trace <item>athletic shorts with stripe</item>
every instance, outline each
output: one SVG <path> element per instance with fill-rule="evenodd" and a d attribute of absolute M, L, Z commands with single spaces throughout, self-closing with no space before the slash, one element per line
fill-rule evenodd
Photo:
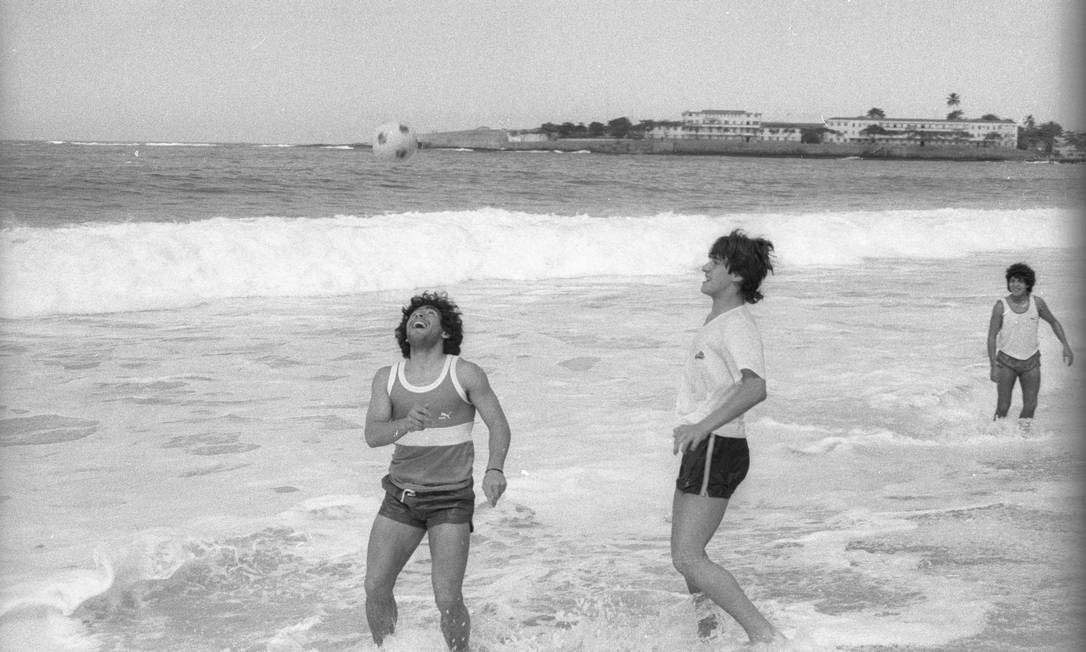
<path fill-rule="evenodd" d="M 475 493 L 471 485 L 455 490 L 435 492 L 405 492 L 392 482 L 387 474 L 382 480 L 382 486 L 387 491 L 377 514 L 419 529 L 426 530 L 436 525 L 446 523 L 460 524 L 467 523 L 470 531 L 474 531 L 473 522 Z"/>
<path fill-rule="evenodd" d="M 729 498 L 747 474 L 750 461 L 748 444 L 746 438 L 733 438 L 710 435 L 692 450 L 684 451 L 675 488 L 680 492 L 725 499 Z"/>

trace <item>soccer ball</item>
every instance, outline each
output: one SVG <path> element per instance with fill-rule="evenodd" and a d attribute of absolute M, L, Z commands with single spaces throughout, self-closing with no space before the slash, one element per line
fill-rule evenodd
<path fill-rule="evenodd" d="M 373 152 L 378 158 L 390 160 L 406 160 L 418 149 L 418 143 L 416 135 L 407 125 L 396 122 L 381 124 L 376 130 L 373 137 L 372 148 Z"/>

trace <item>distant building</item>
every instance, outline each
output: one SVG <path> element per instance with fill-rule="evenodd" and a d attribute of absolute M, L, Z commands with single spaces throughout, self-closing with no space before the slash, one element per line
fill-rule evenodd
<path fill-rule="evenodd" d="M 871 143 L 920 146 L 965 145 L 1012 148 L 1017 147 L 1018 127 L 1014 121 L 1006 119 L 972 120 L 955 120 L 912 118 L 835 117 L 819 123 L 762 122 L 762 113 L 737 110 L 683 111 L 681 122 L 659 122 L 646 132 L 646 137 L 656 139 L 702 139 L 747 142 L 775 142 Z"/>
<path fill-rule="evenodd" d="M 654 138 L 731 140 L 745 142 L 758 140 L 761 127 L 761 114 L 738 110 L 704 110 L 700 111 L 683 111 L 681 125 L 676 127 L 669 125 L 658 125 L 649 130 L 645 136 Z"/>
<path fill-rule="evenodd" d="M 894 118 L 837 117 L 826 120 L 825 125 L 830 131 L 824 137 L 824 142 L 852 143 L 878 143 L 898 145 L 937 146 L 944 145 L 974 145 L 980 147 L 1004 147 L 1013 148 L 1017 146 L 1018 126 L 1013 120 L 950 120 L 919 118 Z"/>
<path fill-rule="evenodd" d="M 759 141 L 780 142 L 804 142 L 804 135 L 809 134 L 817 135 L 815 142 L 821 142 L 825 139 L 820 136 L 828 130 L 821 123 L 762 122 Z"/>
<path fill-rule="evenodd" d="M 541 130 L 515 130 L 508 132 L 508 142 L 545 142 L 549 140 L 548 135 Z"/>

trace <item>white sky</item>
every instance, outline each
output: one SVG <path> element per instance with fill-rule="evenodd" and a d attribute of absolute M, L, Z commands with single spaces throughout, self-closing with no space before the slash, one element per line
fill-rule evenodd
<path fill-rule="evenodd" d="M 877 106 L 893 117 L 946 117 L 946 95 L 958 92 L 967 118 L 990 113 L 1020 121 L 1027 115 L 1077 130 L 1086 129 L 1081 95 L 1084 49 L 1080 0 L 661 0 L 435 0 L 431 1 L 325 0 L 0 0 L 0 138 L 11 139 L 307 143 L 368 141 L 376 124 L 397 119 L 422 132 L 489 127 L 530 128 L 545 122 L 678 119 L 684 109 L 738 109 L 763 112 L 763 120 L 815 121 L 822 117 L 860 115 Z"/>

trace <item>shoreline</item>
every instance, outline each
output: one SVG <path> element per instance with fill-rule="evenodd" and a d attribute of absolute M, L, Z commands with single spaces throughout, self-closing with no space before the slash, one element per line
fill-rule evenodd
<path fill-rule="evenodd" d="M 509 141 L 506 132 L 495 130 L 481 130 L 474 132 L 459 132 L 420 134 L 418 140 L 419 149 L 448 149 L 493 152 L 511 151 L 646 155 L 755 157 L 760 158 L 797 158 L 887 160 L 969 161 L 1009 161 L 1039 163 L 1082 163 L 1083 159 L 1066 159 L 1045 156 L 1035 151 L 1005 148 L 978 148 L 974 146 L 894 146 L 876 143 L 820 144 L 774 141 L 745 142 L 689 139 L 663 139 L 641 140 L 602 138 L 561 139 L 545 141 Z M 265 143 L 232 142 L 163 144 L 139 142 L 5 140 L 4 144 L 41 144 L 116 147 L 200 147 L 241 146 L 277 148 L 368 150 L 372 144 L 364 142 L 340 143 L 308 143 L 276 145 Z"/>
<path fill-rule="evenodd" d="M 419 135 L 419 147 L 434 149 L 470 149 L 478 151 L 547 151 L 610 154 L 797 158 L 841 158 L 915 160 L 1062 162 L 1031 151 L 1005 148 L 979 148 L 972 146 L 894 146 L 876 143 L 830 144 L 811 144 L 792 142 L 741 142 L 717 140 L 677 139 L 638 140 L 603 138 L 585 138 L 522 142 L 510 141 L 506 132 L 498 130 L 480 130 L 472 132 L 435 133 Z"/>

